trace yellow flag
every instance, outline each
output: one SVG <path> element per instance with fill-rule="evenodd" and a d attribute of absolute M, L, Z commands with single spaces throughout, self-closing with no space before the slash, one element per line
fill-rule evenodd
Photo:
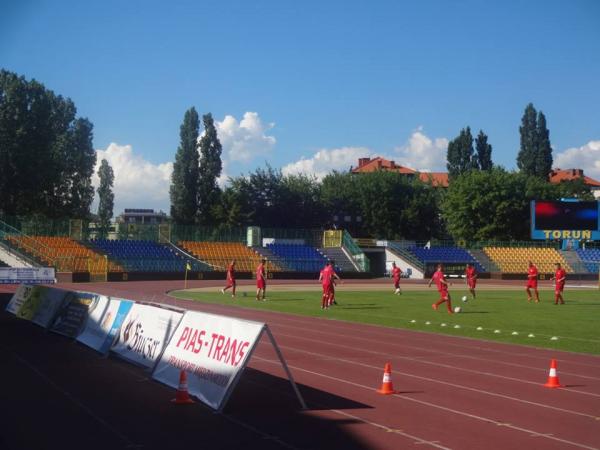
<path fill-rule="evenodd" d="M 192 268 L 189 262 L 187 263 L 186 264 L 186 271 L 191 271 L 192 269 Z"/>

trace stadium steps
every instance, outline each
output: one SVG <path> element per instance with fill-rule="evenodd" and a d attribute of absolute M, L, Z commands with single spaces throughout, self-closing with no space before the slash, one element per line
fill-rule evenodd
<path fill-rule="evenodd" d="M 388 250 L 407 261 L 420 271 L 425 272 L 425 264 L 420 260 L 412 253 L 400 244 L 395 242 L 388 241 Z"/>
<path fill-rule="evenodd" d="M 484 267 L 487 272 L 500 272 L 500 270 L 496 264 L 481 250 L 467 250 L 480 265 Z"/>
<path fill-rule="evenodd" d="M 318 248 L 317 250 L 324 254 L 328 260 L 334 260 L 336 268 L 342 272 L 358 272 L 352 261 L 349 260 L 347 255 L 342 248 L 336 247 L 330 247 L 326 248 Z"/>

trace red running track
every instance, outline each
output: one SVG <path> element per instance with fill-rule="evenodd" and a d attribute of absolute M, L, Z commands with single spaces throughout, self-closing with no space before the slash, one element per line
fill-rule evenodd
<path fill-rule="evenodd" d="M 181 282 L 153 282 L 149 283 L 110 283 L 63 286 L 121 296 L 138 300 L 155 301 L 189 309 L 218 313 L 268 323 L 298 383 L 357 403 L 343 407 L 305 392 L 309 410 L 305 413 L 319 419 L 335 421 L 366 448 L 376 449 L 423 448 L 462 449 L 564 449 L 569 448 L 600 449 L 600 358 L 596 356 L 527 347 L 463 338 L 299 316 L 178 300 L 164 295 L 165 291 L 181 287 Z M 284 374 L 269 343 L 264 341 L 259 346 L 250 363 L 251 368 L 280 377 Z M 275 422 L 271 424 L 244 415 L 246 424 L 277 436 L 295 449 L 294 433 L 286 431 Z M 399 393 L 389 396 L 378 395 L 375 391 L 380 386 L 385 362 L 392 363 L 394 386 Z M 550 358 L 557 358 L 560 381 L 568 387 L 561 389 L 548 389 L 541 386 L 547 380 Z M 208 282 L 194 282 L 190 287 L 208 287 Z M 272 395 L 291 395 L 291 390 L 281 390 Z"/>

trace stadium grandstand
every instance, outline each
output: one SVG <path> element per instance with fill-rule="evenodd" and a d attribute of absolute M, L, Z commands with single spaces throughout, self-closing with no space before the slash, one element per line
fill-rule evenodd
<path fill-rule="evenodd" d="M 336 269 L 346 277 L 380 277 L 387 273 L 391 262 L 396 262 L 407 275 L 418 278 L 429 277 L 438 263 L 443 263 L 448 274 L 461 277 L 467 264 L 473 264 L 482 277 L 522 277 L 526 273 L 528 261 L 533 261 L 541 274 L 551 274 L 558 261 L 569 274 L 584 277 L 597 277 L 600 263 L 600 250 L 593 241 L 586 242 L 588 248 L 564 248 L 559 240 L 512 242 L 465 242 L 439 241 L 427 242 L 378 240 L 370 238 L 353 238 L 346 230 L 261 229 L 257 227 L 218 229 L 173 225 L 166 223 L 139 223 L 112 234 L 110 239 L 95 237 L 95 229 L 77 221 L 47 221 L 43 223 L 15 222 L 11 225 L 0 220 L 0 266 L 54 267 L 57 273 L 73 274 L 73 279 L 82 280 L 172 279 L 184 277 L 189 270 L 201 278 L 221 278 L 231 260 L 236 260 L 238 272 L 252 276 L 261 259 L 267 259 L 267 269 L 273 277 L 314 278 L 327 261 L 334 260 Z"/>

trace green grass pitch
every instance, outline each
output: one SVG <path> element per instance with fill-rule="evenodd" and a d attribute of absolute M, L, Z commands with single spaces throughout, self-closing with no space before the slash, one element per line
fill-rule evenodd
<path fill-rule="evenodd" d="M 525 293 L 521 290 L 479 290 L 477 299 L 463 303 L 460 298 L 467 293 L 460 289 L 451 292 L 453 305 L 462 307 L 462 313 L 448 315 L 444 304 L 435 312 L 430 305 L 439 298 L 435 288 L 415 290 L 405 289 L 402 295 L 394 295 L 391 291 L 375 290 L 356 291 L 343 286 L 335 292 L 338 305 L 324 311 L 320 309 L 320 291 L 291 291 L 273 290 L 268 293 L 267 302 L 257 302 L 250 287 L 241 287 L 235 300 L 229 294 L 223 295 L 215 288 L 213 292 L 179 291 L 171 293 L 174 297 L 191 299 L 201 302 L 235 305 L 242 307 L 371 324 L 429 332 L 438 333 L 578 352 L 600 354 L 600 295 L 597 289 L 567 289 L 564 294 L 566 305 L 554 305 L 553 291 L 540 291 L 541 300 L 539 304 L 527 302 Z"/>

